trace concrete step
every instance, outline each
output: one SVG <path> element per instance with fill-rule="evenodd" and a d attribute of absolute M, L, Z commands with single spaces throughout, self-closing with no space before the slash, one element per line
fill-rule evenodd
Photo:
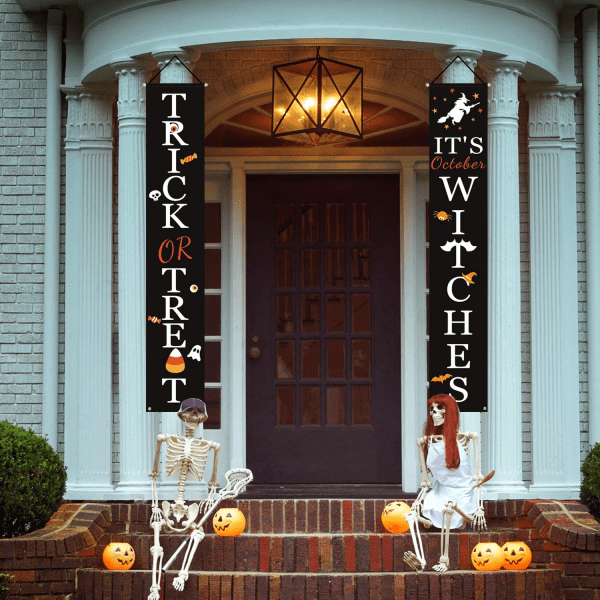
<path fill-rule="evenodd" d="M 503 571 L 493 572 L 453 571 L 442 574 L 430 572 L 420 574 L 406 573 L 367 574 L 363 573 L 331 574 L 297 573 L 293 575 L 269 572 L 264 573 L 212 572 L 191 572 L 183 593 L 173 589 L 174 572 L 168 572 L 161 582 L 161 600 L 185 600 L 190 599 L 215 600 L 472 600 L 559 600 L 562 596 L 560 585 L 560 570 L 554 569 L 541 570 L 529 569 L 525 571 Z M 77 571 L 77 585 L 76 600 L 141 600 L 147 598 L 151 583 L 151 573 L 146 571 L 129 571 L 121 572 L 83 569 Z"/>
<path fill-rule="evenodd" d="M 198 547 L 192 563 L 193 568 L 202 571 L 220 571 L 293 573 L 298 572 L 322 573 L 383 572 L 410 572 L 403 559 L 404 552 L 414 550 L 410 533 L 397 535 L 387 534 L 303 534 L 299 533 L 260 535 L 245 533 L 237 537 L 221 537 L 208 533 Z M 523 541 L 529 545 L 533 553 L 533 566 L 544 564 L 546 557 L 541 539 L 530 539 L 533 530 L 496 530 L 479 534 L 469 531 L 451 532 L 449 538 L 449 550 L 450 566 L 455 569 L 473 570 L 470 558 L 471 550 L 481 541 L 491 541 L 503 545 L 506 541 L 516 540 Z M 113 541 L 125 541 L 131 543 L 136 553 L 136 569 L 151 569 L 150 548 L 153 544 L 153 536 L 149 534 L 112 536 Z M 421 534 L 427 565 L 432 566 L 438 562 L 440 554 L 440 532 L 427 532 Z M 165 552 L 165 562 L 172 556 L 186 536 L 178 535 L 163 535 L 160 540 Z M 183 557 L 183 550 L 172 564 L 172 569 L 179 570 Z"/>

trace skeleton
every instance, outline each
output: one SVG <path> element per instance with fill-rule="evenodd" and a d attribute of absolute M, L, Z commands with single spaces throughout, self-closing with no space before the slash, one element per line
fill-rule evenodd
<path fill-rule="evenodd" d="M 480 531 L 486 528 L 481 484 L 490 479 L 494 472 L 484 478 L 480 472 L 478 434 L 472 432 L 462 433 L 458 432 L 458 420 L 459 410 L 453 397 L 439 393 L 428 400 L 429 416 L 425 429 L 427 434 L 417 440 L 420 458 L 420 465 L 423 477 L 420 491 L 409 512 L 406 517 L 409 526 L 415 552 L 405 552 L 404 559 L 409 566 L 419 572 L 425 568 L 426 564 L 418 523 L 422 522 L 426 528 L 434 524 L 441 528 L 441 553 L 438 564 L 434 565 L 433 569 L 439 572 L 447 572 L 449 565 L 449 533 L 451 528 L 465 527 L 464 521 L 471 523 L 472 528 Z M 456 437 L 458 463 L 452 468 L 447 467 L 446 462 L 448 454 L 443 455 L 442 448 L 447 452 L 445 443 L 451 435 Z M 475 474 L 468 463 L 468 445 L 472 440 L 475 459 Z M 428 474 L 430 464 L 433 469 L 433 474 L 437 480 L 433 486 Z M 444 507 L 440 508 L 440 498 Z M 475 484 L 469 485 L 469 480 Z"/>
<path fill-rule="evenodd" d="M 220 447 L 218 443 L 194 437 L 194 432 L 207 418 L 205 403 L 196 398 L 182 401 L 178 416 L 186 425 L 185 437 L 176 435 L 158 434 L 153 470 L 150 474 L 152 485 L 152 511 L 150 526 L 154 531 L 154 543 L 150 550 L 153 560 L 152 583 L 148 600 L 159 600 L 160 580 L 164 550 L 160 545 L 159 534 L 163 526 L 168 530 L 181 533 L 191 529 L 192 547 L 186 553 L 182 567 L 173 584 L 177 590 L 182 591 L 188 578 L 189 566 L 199 543 L 205 537 L 202 526 L 196 526 L 196 519 L 202 510 L 208 512 L 214 507 L 216 490 L 219 486 L 217 479 L 218 460 Z M 166 455 L 166 475 L 179 474 L 178 494 L 174 503 L 162 502 L 162 511 L 158 504 L 156 478 L 160 475 L 158 470 L 161 446 L 163 442 L 167 442 Z M 214 452 L 213 472 L 209 483 L 209 497 L 199 505 L 195 503 L 187 505 L 184 500 L 185 488 L 188 476 L 202 481 L 208 455 L 212 448 Z"/>

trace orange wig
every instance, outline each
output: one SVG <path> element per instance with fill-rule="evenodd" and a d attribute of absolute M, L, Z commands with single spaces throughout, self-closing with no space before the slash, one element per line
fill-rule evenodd
<path fill-rule="evenodd" d="M 445 394 L 437 394 L 429 398 L 427 405 L 427 419 L 424 429 L 424 434 L 428 437 L 432 435 L 443 435 L 446 445 L 446 466 L 450 469 L 457 468 L 460 464 L 460 458 L 457 440 L 459 425 L 459 417 L 460 413 L 456 401 L 452 396 Z M 443 424 L 437 427 L 433 424 L 433 420 L 430 413 L 433 402 L 445 409 L 445 419 Z M 425 458 L 427 458 L 428 445 L 425 445 Z"/>

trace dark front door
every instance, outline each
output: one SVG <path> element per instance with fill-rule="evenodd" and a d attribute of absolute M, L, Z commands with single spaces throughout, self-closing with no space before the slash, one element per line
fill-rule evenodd
<path fill-rule="evenodd" d="M 400 483 L 401 468 L 400 414 L 399 176 L 341 175 L 260 176 L 247 177 L 247 348 L 247 462 L 257 484 Z"/>

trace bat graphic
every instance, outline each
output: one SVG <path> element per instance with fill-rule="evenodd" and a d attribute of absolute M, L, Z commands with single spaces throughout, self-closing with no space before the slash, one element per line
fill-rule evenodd
<path fill-rule="evenodd" d="M 433 377 L 431 381 L 434 382 L 442 382 L 442 383 L 447 379 L 451 377 L 452 377 L 452 375 L 447 373 L 447 374 L 439 376 Z"/>

